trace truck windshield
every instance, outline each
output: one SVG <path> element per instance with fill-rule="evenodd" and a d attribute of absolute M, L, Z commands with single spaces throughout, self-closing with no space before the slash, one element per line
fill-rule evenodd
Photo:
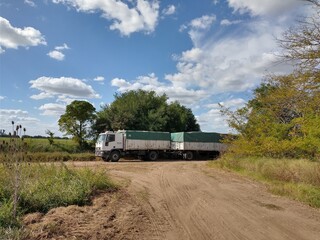
<path fill-rule="evenodd" d="M 100 134 L 97 140 L 98 143 L 104 142 L 106 138 L 106 135 L 105 134 L 101 134 L 101 136 Z"/>

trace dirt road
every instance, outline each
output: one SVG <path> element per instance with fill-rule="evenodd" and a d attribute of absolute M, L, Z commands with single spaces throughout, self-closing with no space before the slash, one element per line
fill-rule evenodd
<path fill-rule="evenodd" d="M 114 208 L 114 216 L 118 218 L 117 222 L 119 235 L 115 234 L 110 239 L 193 239 L 197 240 L 206 239 L 247 239 L 280 239 L 301 240 L 306 239 L 315 240 L 320 239 L 320 211 L 291 200 L 268 193 L 263 185 L 239 176 L 235 174 L 208 168 L 205 161 L 147 162 L 129 162 L 121 161 L 117 163 L 91 162 L 71 163 L 77 167 L 85 165 L 94 168 L 106 168 L 111 176 L 125 186 L 126 192 L 116 205 L 105 204 L 105 208 Z M 123 232 L 118 225 L 127 226 L 130 222 L 130 230 Z M 95 239 L 103 239 L 103 232 L 100 232 L 100 238 L 96 236 Z M 104 212 L 100 217 L 109 213 Z"/>

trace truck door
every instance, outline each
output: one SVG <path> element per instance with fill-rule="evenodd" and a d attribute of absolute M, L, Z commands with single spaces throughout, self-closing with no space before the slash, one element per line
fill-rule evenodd
<path fill-rule="evenodd" d="M 108 134 L 106 138 L 106 147 L 111 151 L 113 149 L 122 149 L 123 145 L 122 147 L 122 140 L 120 143 L 118 139 L 116 139 L 116 135 L 114 134 Z"/>

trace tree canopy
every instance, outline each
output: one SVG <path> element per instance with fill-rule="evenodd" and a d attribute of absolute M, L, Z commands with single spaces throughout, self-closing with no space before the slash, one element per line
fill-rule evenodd
<path fill-rule="evenodd" d="M 316 158 L 320 156 L 320 54 L 320 6 L 319 1 L 308 1 L 313 3 L 316 10 L 314 16 L 303 21 L 300 21 L 298 26 L 294 29 L 290 29 L 285 33 L 280 41 L 280 45 L 284 51 L 284 60 L 291 60 L 295 68 L 293 72 L 287 75 L 273 75 L 267 76 L 260 86 L 255 89 L 253 99 L 248 102 L 245 107 L 233 112 L 228 109 L 223 108 L 222 112 L 228 116 L 229 125 L 239 133 L 239 137 L 233 143 L 231 151 L 240 155 L 254 155 L 278 157 L 303 157 Z"/>
<path fill-rule="evenodd" d="M 60 129 L 60 131 L 72 136 L 74 140 L 78 143 L 80 147 L 83 147 L 85 143 L 85 139 L 92 135 L 91 126 L 95 118 L 95 109 L 92 104 L 86 101 L 80 101 L 76 100 L 71 103 L 67 105 L 65 114 L 61 115 L 58 122 Z"/>
<path fill-rule="evenodd" d="M 163 131 L 167 131 L 171 132 L 178 131 L 199 131 L 200 128 L 191 110 L 183 106 L 177 102 L 167 103 L 168 98 L 165 94 L 159 96 L 153 91 L 148 91 L 138 90 L 136 91 L 130 91 L 120 94 L 115 94 L 115 100 L 109 105 L 105 105 L 102 110 L 97 113 L 97 120 L 94 129 L 98 133 L 108 129 L 111 130 L 127 129 L 134 130 Z"/>

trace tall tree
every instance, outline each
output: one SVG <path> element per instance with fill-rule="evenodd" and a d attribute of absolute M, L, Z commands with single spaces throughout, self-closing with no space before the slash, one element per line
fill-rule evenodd
<path fill-rule="evenodd" d="M 115 100 L 110 105 L 106 105 L 101 111 L 97 113 L 97 120 L 94 128 L 97 133 L 107 129 L 119 130 L 120 129 L 140 130 L 159 131 L 199 131 L 200 128 L 191 110 L 181 105 L 177 101 L 170 104 L 167 103 L 168 97 L 164 94 L 159 96 L 153 91 L 149 91 L 138 90 L 136 91 L 129 91 L 122 94 L 115 94 Z"/>
<path fill-rule="evenodd" d="M 86 101 L 80 101 L 76 100 L 71 103 L 67 105 L 65 114 L 61 115 L 58 124 L 59 122 L 60 131 L 72 136 L 74 140 L 78 143 L 80 147 L 84 147 L 85 139 L 91 136 L 92 132 L 91 130 L 91 126 L 93 122 L 96 117 L 95 113 L 95 109 L 92 104 Z"/>
<path fill-rule="evenodd" d="M 316 0 L 310 0 L 315 9 L 315 14 L 303 21 L 299 22 L 297 27 L 288 30 L 280 41 L 280 46 L 284 49 L 283 60 L 290 60 L 296 69 L 290 74 L 281 76 L 268 76 L 260 86 L 254 90 L 254 95 L 253 99 L 249 101 L 245 107 L 233 112 L 225 108 L 221 111 L 228 116 L 230 126 L 240 133 L 239 137 L 233 142 L 234 144 L 231 150 L 239 154 L 252 155 L 260 155 L 280 157 L 320 157 L 320 63 L 320 1 Z"/>

